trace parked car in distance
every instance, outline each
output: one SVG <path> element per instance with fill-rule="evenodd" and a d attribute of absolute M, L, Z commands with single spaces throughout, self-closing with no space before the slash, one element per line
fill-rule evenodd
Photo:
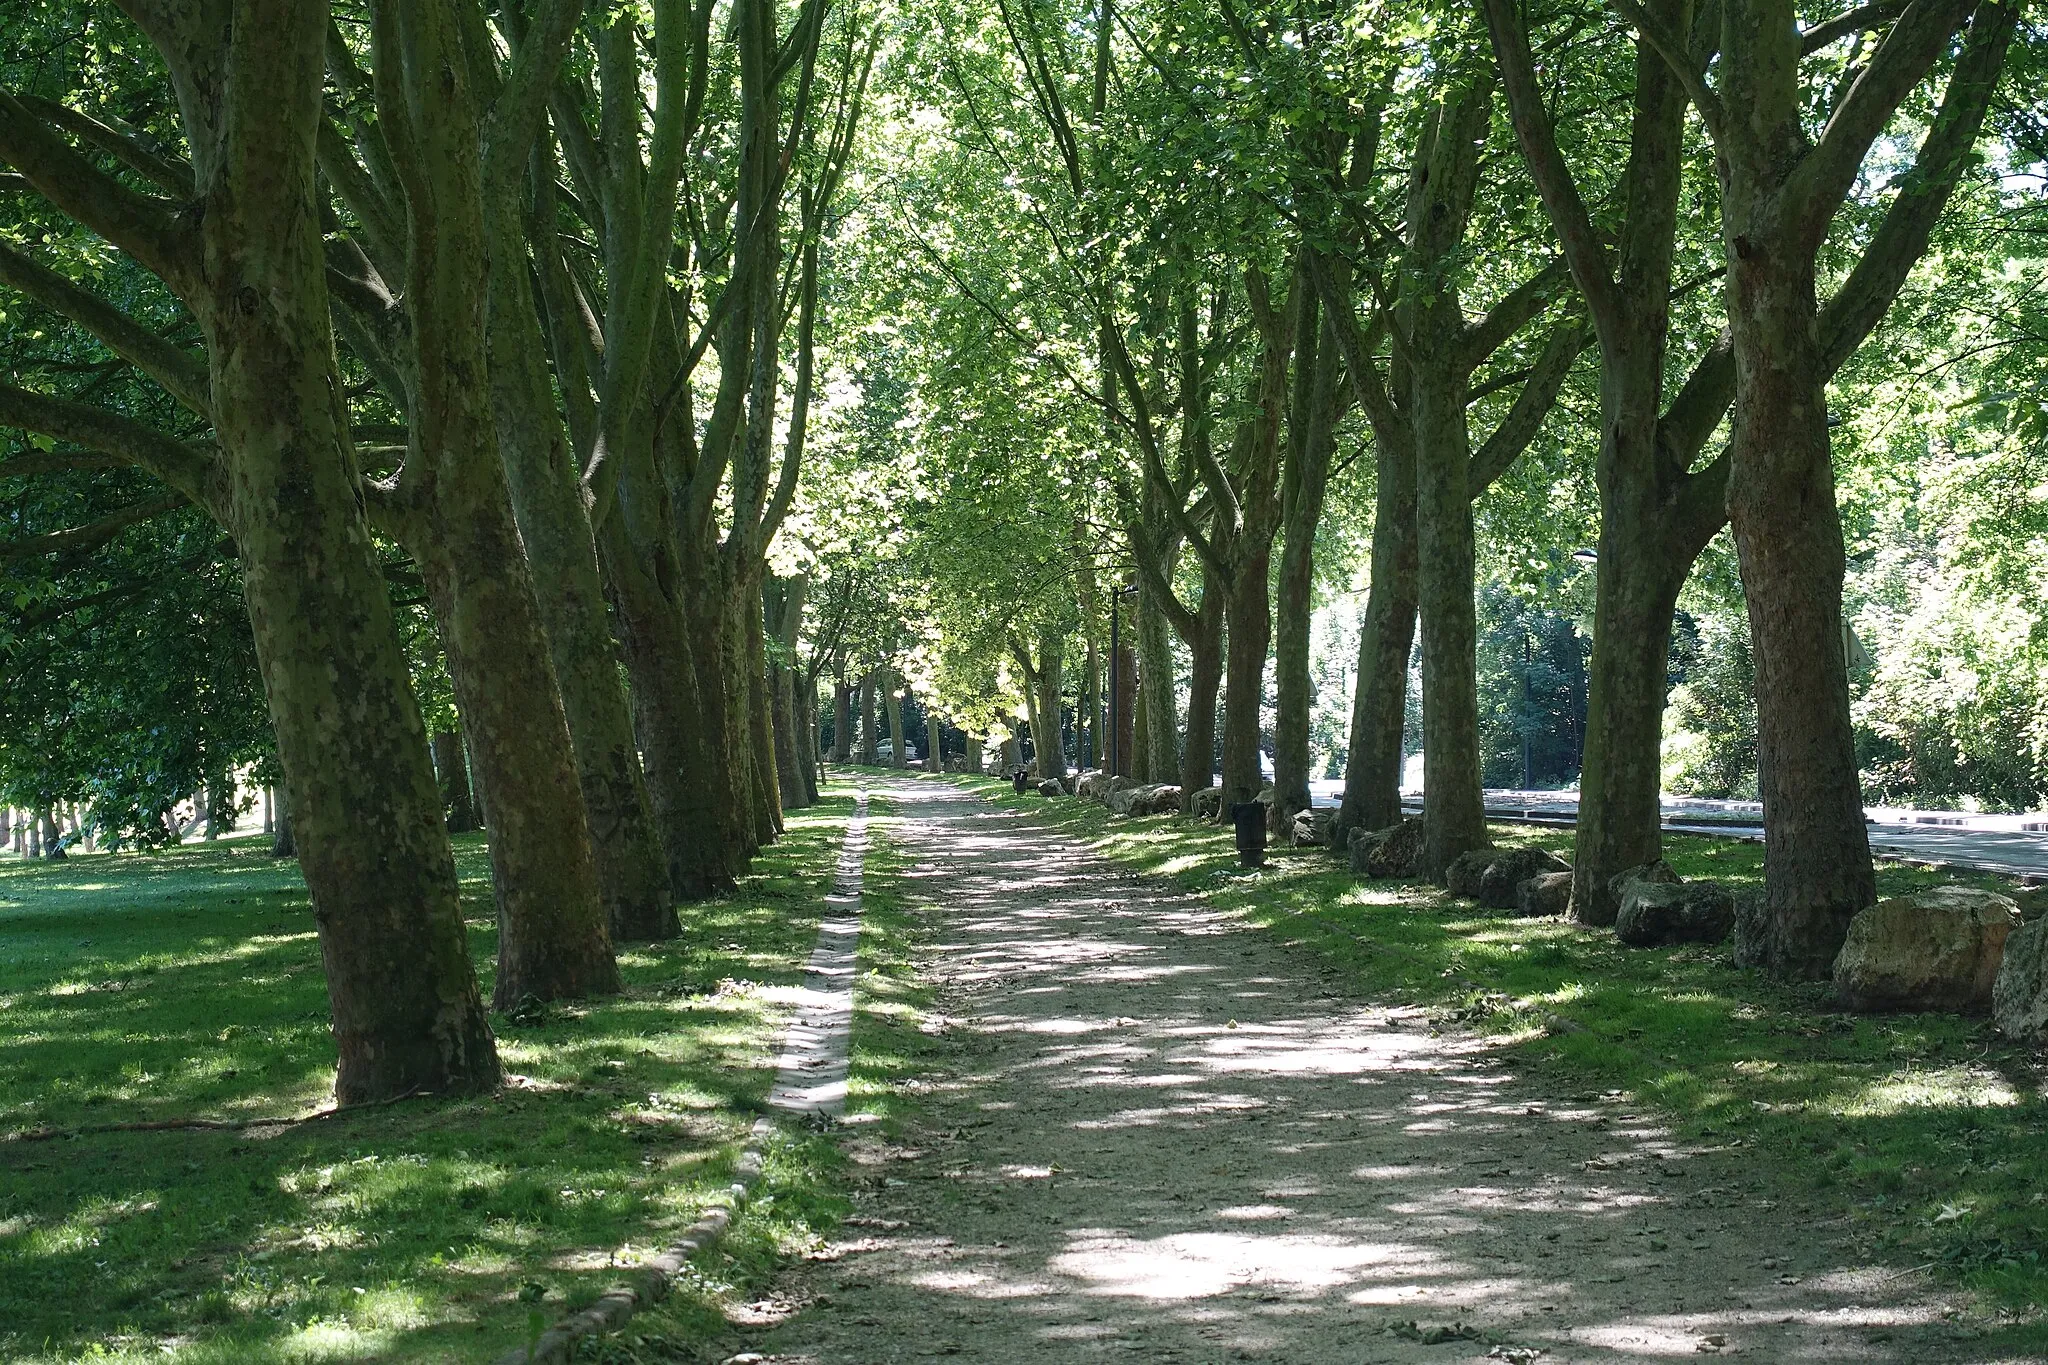
<path fill-rule="evenodd" d="M 884 766 L 893 766 L 893 739 L 883 739 L 878 742 L 876 748 L 876 762 Z M 905 754 L 905 763 L 913 763 L 920 760 L 920 755 L 915 745 L 906 745 Z"/>

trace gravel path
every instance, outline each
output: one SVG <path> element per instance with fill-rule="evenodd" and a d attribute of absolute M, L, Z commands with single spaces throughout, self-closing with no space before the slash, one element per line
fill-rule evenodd
<path fill-rule="evenodd" d="M 779 1299 L 757 1305 L 745 1361 L 860 1363 L 919 1359 L 1370 1362 L 1608 1362 L 1727 1355 L 1762 1361 L 1981 1361 L 1924 1276 L 1856 1263 L 1843 1210 L 1791 1191 L 1749 1152 L 1687 1148 L 1619 1096 L 1559 1093 L 1480 1039 L 1350 994 L 1314 957 L 1111 866 L 1068 839 L 944 784 L 885 783 L 900 820 L 893 835 L 913 855 L 912 894 L 937 906 L 944 924 L 930 964 L 947 1026 L 917 1134 L 903 1147 L 851 1135 L 859 1178 L 849 1239 L 791 1276 Z"/>

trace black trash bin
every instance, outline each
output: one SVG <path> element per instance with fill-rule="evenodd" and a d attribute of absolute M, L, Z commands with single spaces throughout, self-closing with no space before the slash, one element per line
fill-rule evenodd
<path fill-rule="evenodd" d="M 1018 794 L 1026 793 L 1028 780 L 1026 768 L 1019 767 L 1012 773 L 1013 790 Z"/>
<path fill-rule="evenodd" d="M 1232 805 L 1231 810 L 1235 833 L 1235 842 L 1241 867 L 1258 868 L 1265 864 L 1266 832 L 1266 806 L 1261 802 L 1253 801 Z"/>

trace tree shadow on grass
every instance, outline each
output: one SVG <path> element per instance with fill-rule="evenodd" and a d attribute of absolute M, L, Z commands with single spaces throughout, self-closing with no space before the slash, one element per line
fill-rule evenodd
<path fill-rule="evenodd" d="M 733 1160 L 765 1093 L 777 1009 L 761 987 L 799 980 L 829 879 L 845 800 L 800 815 L 735 896 L 686 908 L 683 938 L 621 949 L 624 996 L 493 1018 L 509 1083 L 498 1095 L 449 1101 L 426 1098 L 299 1124 L 220 1131 L 113 1132 L 46 1141 L 0 1141 L 0 1356 L 25 1361 L 73 1359 L 89 1348 L 198 1362 L 300 1359 L 484 1359 L 524 1339 L 531 1312 L 550 1320 L 618 1281 L 618 1265 L 662 1248 L 730 1183 Z M 43 938 L 37 953 L 0 957 L 0 993 L 12 1039 L 0 1062 L 0 1109 L 8 1129 L 170 1118 L 308 1114 L 329 1102 L 332 1060 L 318 953 L 302 888 L 291 905 L 235 905 L 239 855 L 208 852 L 169 878 L 139 857 L 96 870 L 4 914 Z M 472 926 L 470 943 L 487 990 L 494 933 Z M 485 850 L 472 838 L 460 850 L 472 886 Z M 489 913 L 487 884 L 466 909 Z M 91 949 L 60 950 L 89 932 Z"/>

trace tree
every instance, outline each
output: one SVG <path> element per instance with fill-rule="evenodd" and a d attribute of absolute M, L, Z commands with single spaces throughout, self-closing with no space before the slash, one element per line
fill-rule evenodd
<path fill-rule="evenodd" d="M 495 1085 L 498 1059 L 463 945 L 456 881 L 421 722 L 409 688 L 362 512 L 330 334 L 314 183 L 326 6 L 238 0 L 218 14 L 137 1 L 125 9 L 167 65 L 190 159 L 181 167 L 143 149 L 134 157 L 162 174 L 170 200 L 134 188 L 71 144 L 15 95 L 0 95 L 0 154 L 43 199 L 122 249 L 189 307 L 205 348 L 204 362 L 90 295 L 75 298 L 74 320 L 212 424 L 217 456 L 120 413 L 16 387 L 0 387 L 0 421 L 137 463 L 224 524 L 241 554 L 244 589 L 308 885 L 318 919 L 339 1057 L 336 1097 L 346 1105 L 422 1090 L 455 1091 Z"/>

